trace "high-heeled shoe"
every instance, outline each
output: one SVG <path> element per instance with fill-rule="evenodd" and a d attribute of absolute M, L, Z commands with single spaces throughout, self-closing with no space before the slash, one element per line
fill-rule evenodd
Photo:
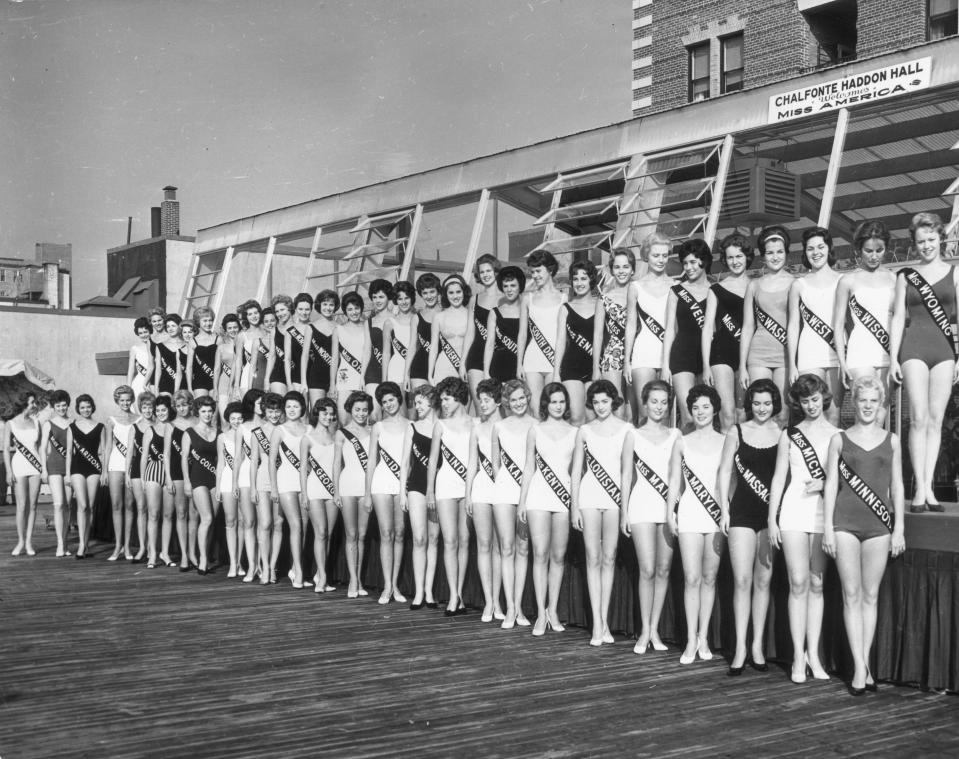
<path fill-rule="evenodd" d="M 513 629 L 516 623 L 516 619 L 515 615 L 507 614 L 505 618 L 500 625 L 501 629 Z"/>
<path fill-rule="evenodd" d="M 750 667 L 755 671 L 764 673 L 769 671 L 768 665 L 765 661 L 761 662 L 757 662 L 751 657 L 747 660 Z"/>
<path fill-rule="evenodd" d="M 734 666 L 730 664 L 728 668 L 726 673 L 728 677 L 737 677 L 742 675 L 745 668 L 745 664 L 738 666 Z"/>
<path fill-rule="evenodd" d="M 426 601 L 425 605 L 427 609 L 434 609 L 434 610 L 438 608 L 438 603 L 434 601 Z"/>
<path fill-rule="evenodd" d="M 681 654 L 679 661 L 681 665 L 687 665 L 692 664 L 695 660 L 697 652 L 695 650 L 691 652 L 685 651 Z"/>
<path fill-rule="evenodd" d="M 516 625 L 520 627 L 530 627 L 533 623 L 521 613 L 516 615 Z"/>
<path fill-rule="evenodd" d="M 424 604 L 421 600 L 420 602 L 414 602 L 410 603 L 409 608 L 410 610 L 415 611 L 421 610 L 424 606 Z"/>
<path fill-rule="evenodd" d="M 820 671 L 817 671 L 812 665 L 807 651 L 805 655 L 805 664 L 808 671 L 815 680 L 828 681 L 830 678 L 829 674 L 824 670 L 820 663 Z"/>
<path fill-rule="evenodd" d="M 926 500 L 925 506 L 926 510 L 930 512 L 937 513 L 944 513 L 944 508 L 941 503 L 934 503 Z M 867 687 L 868 690 L 868 684 Z"/>
<path fill-rule="evenodd" d="M 851 682 L 847 685 L 849 694 L 857 697 L 865 695 L 866 691 L 866 687 L 862 687 L 858 688 L 853 686 Z"/>
<path fill-rule="evenodd" d="M 36 550 L 31 546 L 29 545 L 25 547 L 25 553 L 29 556 L 35 556 L 36 554 Z"/>
<path fill-rule="evenodd" d="M 176 566 L 176 563 L 172 561 L 168 555 L 163 553 L 159 553 L 159 559 L 162 564 L 167 567 L 171 567 Z"/>
<path fill-rule="evenodd" d="M 549 623 L 547 619 L 543 618 L 542 625 L 538 617 L 536 622 L 533 626 L 531 631 L 531 635 L 535 637 L 540 637 L 544 636 Z"/>
<path fill-rule="evenodd" d="M 355 590 L 348 590 L 347 594 L 347 598 L 350 599 L 354 599 L 358 598 L 358 592 Z"/>
<path fill-rule="evenodd" d="M 633 653 L 640 655 L 645 654 L 649 644 L 648 642 L 637 641 L 633 649 Z"/>
<path fill-rule="evenodd" d="M 485 608 L 481 617 L 481 622 L 487 623 L 493 621 L 493 611 Z"/>
<path fill-rule="evenodd" d="M 878 687 L 870 672 L 867 669 L 867 681 L 864 686 L 866 691 L 873 692 L 878 692 Z M 872 682 L 868 681 L 872 679 Z"/>
<path fill-rule="evenodd" d="M 201 575 L 202 576 L 206 576 L 210 574 L 210 572 L 208 568 L 199 568 L 198 566 L 197 570 L 197 574 Z"/>
<path fill-rule="evenodd" d="M 588 644 L 592 647 L 601 647 L 603 644 L 603 640 L 602 636 L 598 637 L 592 637 Z"/>
<path fill-rule="evenodd" d="M 107 559 L 107 561 L 112 562 L 116 562 L 119 558 L 123 550 L 118 548 L 114 550 L 114 551 Z"/>
<path fill-rule="evenodd" d="M 461 615 L 459 609 L 453 608 L 455 609 L 446 608 L 443 613 L 444 617 L 453 617 Z"/>
<path fill-rule="evenodd" d="M 23 544 L 18 543 L 11 552 L 11 556 L 15 557 L 20 556 L 24 548 Z"/>
<path fill-rule="evenodd" d="M 654 651 L 663 652 L 668 651 L 668 646 L 660 641 L 651 640 L 651 644 Z"/>
<path fill-rule="evenodd" d="M 804 684 L 807 680 L 807 668 L 804 664 L 798 672 L 794 666 L 789 677 L 794 684 Z"/>
<path fill-rule="evenodd" d="M 386 605 L 390 603 L 391 597 L 391 591 L 387 590 L 384 590 L 381 595 L 378 599 L 378 604 L 382 605 Z"/>
<path fill-rule="evenodd" d="M 547 624 L 548 628 L 556 632 L 564 632 L 566 628 L 560 621 L 557 614 L 551 616 L 549 611 L 547 611 Z"/>
<path fill-rule="evenodd" d="M 701 637 L 698 642 L 696 653 L 702 661 L 708 661 L 712 659 L 713 655 L 709 648 L 705 639 Z"/>
<path fill-rule="evenodd" d="M 401 592 L 394 588 L 392 592 L 392 597 L 396 602 L 401 603 L 406 603 L 407 599 Z"/>
<path fill-rule="evenodd" d="M 189 572 L 193 569 L 193 565 L 187 564 L 189 565 L 183 566 L 184 565 L 179 566 L 179 572 L 184 573 Z"/>
<path fill-rule="evenodd" d="M 608 627 L 604 626 L 603 630 L 602 639 L 603 644 L 615 644 L 615 639 L 610 631 Z"/>

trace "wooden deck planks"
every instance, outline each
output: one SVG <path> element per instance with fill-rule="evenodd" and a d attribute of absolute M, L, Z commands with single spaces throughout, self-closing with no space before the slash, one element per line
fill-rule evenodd
<path fill-rule="evenodd" d="M 13 559 L 5 546 L 0 558 L 0 757 L 261 757 L 265 756 L 420 757 L 610 756 L 662 757 L 769 756 L 871 756 L 897 753 L 954 755 L 959 749 L 956 697 L 882 685 L 880 693 L 853 700 L 838 680 L 794 686 L 780 667 L 727 679 L 723 659 L 681 667 L 677 651 L 634 656 L 629 639 L 596 650 L 587 647 L 588 632 L 574 628 L 536 640 L 524 629 L 505 631 L 479 621 L 478 612 L 450 620 L 437 611 L 410 612 L 404 605 L 378 606 L 374 596 L 348 601 L 343 591 L 324 595 L 292 590 L 288 583 L 266 587 L 226 579 L 224 570 L 205 578 L 168 569 L 106 562 L 108 547 L 86 562 L 53 558 L 52 533 L 39 532 L 39 557 Z M 12 544 L 10 508 L 0 510 L 0 536 Z"/>

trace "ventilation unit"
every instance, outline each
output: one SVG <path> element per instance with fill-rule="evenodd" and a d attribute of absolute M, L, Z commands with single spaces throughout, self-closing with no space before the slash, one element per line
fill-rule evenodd
<path fill-rule="evenodd" d="M 800 219 L 800 178 L 786 171 L 781 163 L 768 159 L 754 159 L 750 161 L 736 161 L 727 179 L 721 210 L 721 221 L 729 226 L 759 226 L 775 222 L 786 223 Z"/>

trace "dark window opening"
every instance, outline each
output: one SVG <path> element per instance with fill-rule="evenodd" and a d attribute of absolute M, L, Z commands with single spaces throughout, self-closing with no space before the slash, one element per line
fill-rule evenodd
<path fill-rule="evenodd" d="M 744 78 L 744 35 L 740 33 L 721 39 L 721 59 L 720 92 L 725 93 L 743 90 Z"/>
<path fill-rule="evenodd" d="M 856 59 L 858 9 L 856 0 L 837 0 L 814 9 L 803 14 L 816 41 L 817 47 L 815 62 L 816 67 L 823 67 L 845 63 Z"/>
<path fill-rule="evenodd" d="M 935 40 L 959 34 L 959 0 L 928 0 L 928 40 Z"/>
<path fill-rule="evenodd" d="M 710 94 L 710 46 L 709 41 L 689 48 L 689 102 L 695 102 L 708 99 Z"/>

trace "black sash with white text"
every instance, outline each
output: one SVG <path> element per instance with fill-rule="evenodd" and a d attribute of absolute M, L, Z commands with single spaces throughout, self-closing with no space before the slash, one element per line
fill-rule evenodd
<path fill-rule="evenodd" d="M 13 435 L 14 444 L 16 449 L 25 460 L 40 474 L 42 470 L 42 466 L 36 454 L 23 444 L 16 435 Z"/>
<path fill-rule="evenodd" d="M 531 317 L 528 322 L 529 333 L 535 343 L 546 359 L 549 364 L 555 364 L 555 352 L 553 347 L 548 341 L 534 320 Z"/>
<path fill-rule="evenodd" d="M 268 456 L 270 452 L 270 441 L 261 427 L 257 427 L 252 432 L 258 443 L 262 452 Z"/>
<path fill-rule="evenodd" d="M 544 480 L 563 505 L 569 508 L 571 501 L 570 493 L 562 481 L 537 450 L 535 453 L 535 464 Z"/>
<path fill-rule="evenodd" d="M 509 474 L 517 485 L 521 485 L 522 483 L 523 471 L 505 449 L 502 446 L 500 450 L 501 461 Z"/>
<path fill-rule="evenodd" d="M 721 526 L 722 513 L 719 504 L 702 481 L 698 477 L 688 466 L 684 458 L 682 461 L 682 470 L 688 486 L 693 494 L 700 503 L 717 526 Z"/>
<path fill-rule="evenodd" d="M 235 460 L 228 450 L 224 446 L 224 459 L 227 466 L 230 470 L 234 470 Z"/>
<path fill-rule="evenodd" d="M 834 331 L 832 327 L 806 306 L 805 302 L 800 297 L 799 304 L 800 315 L 805 326 L 807 326 L 827 344 L 830 348 L 835 349 Z"/>
<path fill-rule="evenodd" d="M 702 330 L 705 320 L 705 314 L 702 307 L 699 303 L 686 288 L 681 285 L 675 285 L 672 289 L 679 299 L 685 304 L 695 320 L 700 330 Z"/>
<path fill-rule="evenodd" d="M 787 343 L 787 336 L 786 329 L 771 315 L 762 308 L 759 304 L 758 299 L 754 299 L 753 303 L 754 315 L 756 322 L 779 342 L 784 347 Z"/>
<path fill-rule="evenodd" d="M 126 457 L 128 450 L 126 444 L 121 441 L 117 436 L 115 430 L 113 436 L 114 445 L 117 450 L 121 455 L 121 456 Z"/>
<path fill-rule="evenodd" d="M 397 480 L 399 480 L 401 468 L 399 463 L 384 447 L 380 446 L 379 449 L 380 458 Z"/>
<path fill-rule="evenodd" d="M 916 289 L 930 317 L 944 335 L 952 349 L 953 355 L 957 356 L 956 335 L 955 327 L 951 322 L 933 288 L 918 271 L 912 268 L 905 268 L 900 272 L 911 286 Z"/>
<path fill-rule="evenodd" d="M 300 461 L 298 455 L 291 450 L 286 444 L 285 441 L 281 441 L 279 446 L 282 453 L 293 468 L 298 470 L 300 466 Z"/>
<path fill-rule="evenodd" d="M 341 359 L 346 363 L 358 374 L 362 376 L 362 364 L 352 353 L 341 344 L 340 351 Z"/>
<path fill-rule="evenodd" d="M 199 368 L 201 373 L 211 379 L 214 377 L 214 368 L 203 360 L 203 358 L 194 350 L 194 362 Z"/>
<path fill-rule="evenodd" d="M 457 476 L 465 482 L 467 469 L 466 467 L 445 443 L 441 443 L 441 453 L 445 463 L 450 466 Z"/>
<path fill-rule="evenodd" d="M 664 341 L 665 328 L 653 316 L 649 314 L 643 309 L 637 305 L 638 314 L 642 323 L 660 342 Z"/>
<path fill-rule="evenodd" d="M 744 465 L 738 453 L 734 455 L 734 463 L 740 478 L 750 489 L 758 497 L 763 501 L 768 504 L 770 495 L 768 486 L 750 469 Z"/>
<path fill-rule="evenodd" d="M 480 465 L 488 478 L 492 480 L 494 477 L 494 472 L 491 460 L 480 450 L 478 450 L 478 457 Z"/>
<path fill-rule="evenodd" d="M 874 514 L 891 533 L 893 527 L 892 517 L 886 505 L 878 494 L 850 468 L 844 459 L 840 455 L 839 464 L 839 470 L 844 482 L 852 491 Z"/>
<path fill-rule="evenodd" d="M 308 454 L 308 463 L 311 470 L 317 478 L 320 483 L 329 494 L 335 494 L 334 485 L 331 477 L 322 467 L 312 454 Z"/>
<path fill-rule="evenodd" d="M 396 337 L 395 333 L 391 333 L 391 345 L 393 352 L 399 355 L 404 359 L 407 357 L 407 350 L 406 346 L 401 343 Z"/>
<path fill-rule="evenodd" d="M 349 441 L 353 448 L 360 463 L 363 470 L 366 471 L 368 464 L 368 454 L 362 443 L 356 435 L 346 428 L 342 428 L 341 431 L 344 437 Z"/>
<path fill-rule="evenodd" d="M 878 319 L 858 302 L 853 294 L 849 299 L 849 308 L 854 317 L 858 320 L 866 331 L 874 337 L 884 351 L 889 352 L 890 338 L 889 333 Z"/>
<path fill-rule="evenodd" d="M 329 351 L 321 344 L 317 341 L 316 336 L 318 332 L 314 330 L 313 336 L 311 338 L 311 354 L 317 357 L 329 367 L 332 365 L 332 357 Z"/>
<path fill-rule="evenodd" d="M 634 461 L 637 473 L 642 476 L 661 498 L 665 503 L 668 499 L 668 483 L 664 480 L 634 452 Z"/>
<path fill-rule="evenodd" d="M 585 460 L 587 468 L 593 475 L 601 487 L 607 494 L 617 507 L 621 506 L 621 491 L 615 480 L 603 467 L 600 463 L 593 455 L 586 444 L 584 442 Z"/>
<path fill-rule="evenodd" d="M 802 456 L 808 471 L 812 479 L 825 481 L 826 477 L 820 460 L 812 444 L 804 434 L 798 427 L 791 427 L 787 429 L 787 434 L 790 440 L 797 448 L 800 452 Z"/>
<path fill-rule="evenodd" d="M 461 364 L 461 359 L 452 345 L 441 333 L 439 336 L 439 344 L 441 349 L 455 370 L 459 371 Z"/>
<path fill-rule="evenodd" d="M 65 445 L 60 442 L 53 434 L 51 429 L 49 440 L 54 452 L 65 460 L 67 456 L 67 451 Z"/>

